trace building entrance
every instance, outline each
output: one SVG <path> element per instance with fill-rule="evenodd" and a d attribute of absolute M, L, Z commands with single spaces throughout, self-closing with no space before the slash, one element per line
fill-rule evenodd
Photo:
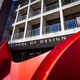
<path fill-rule="evenodd" d="M 15 50 L 10 53 L 12 53 L 13 61 L 18 62 L 24 61 L 32 58 L 42 54 L 48 51 L 49 51 L 55 47 L 49 47 L 47 48 L 42 48 L 34 49 L 22 50 Z"/>

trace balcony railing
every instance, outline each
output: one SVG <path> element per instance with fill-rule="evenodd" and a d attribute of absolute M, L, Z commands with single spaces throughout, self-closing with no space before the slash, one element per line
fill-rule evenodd
<path fill-rule="evenodd" d="M 35 0 L 31 0 L 31 2 L 37 1 Z"/>
<path fill-rule="evenodd" d="M 80 1 L 78 0 L 63 0 L 63 5 L 66 5 L 76 1 Z"/>
<path fill-rule="evenodd" d="M 9 26 L 13 26 L 11 25 L 13 24 L 15 20 L 12 20 L 7 22 L 7 27 Z"/>
<path fill-rule="evenodd" d="M 55 9 L 59 7 L 59 3 L 54 3 L 54 4 L 44 7 L 44 12 L 45 12 Z"/>
<path fill-rule="evenodd" d="M 34 11 L 30 13 L 30 17 L 37 15 L 39 15 L 41 13 L 41 9 Z"/>
<path fill-rule="evenodd" d="M 13 35 L 13 40 L 19 39 L 23 38 L 24 32 L 20 33 L 18 33 Z"/>
<path fill-rule="evenodd" d="M 29 2 L 29 0 L 27 0 L 27 1 L 21 4 L 20 3 L 20 7 L 22 7 L 28 4 Z"/>
<path fill-rule="evenodd" d="M 18 22 L 22 20 L 26 19 L 26 15 L 18 17 L 17 22 Z"/>
<path fill-rule="evenodd" d="M 43 34 L 52 33 L 53 32 L 57 32 L 61 30 L 61 24 L 59 23 L 56 24 L 44 27 L 43 30 Z"/>
<path fill-rule="evenodd" d="M 36 29 L 27 31 L 26 37 L 31 37 L 40 35 L 40 28 L 38 28 Z"/>
<path fill-rule="evenodd" d="M 66 29 L 71 29 L 75 28 L 80 27 L 80 18 L 76 19 L 74 19 L 72 20 L 66 21 Z"/>

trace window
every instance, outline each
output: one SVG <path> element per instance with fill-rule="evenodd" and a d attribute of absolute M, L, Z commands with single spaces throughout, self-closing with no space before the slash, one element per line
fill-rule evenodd
<path fill-rule="evenodd" d="M 24 32 L 24 28 L 20 28 L 20 33 L 23 32 Z"/>

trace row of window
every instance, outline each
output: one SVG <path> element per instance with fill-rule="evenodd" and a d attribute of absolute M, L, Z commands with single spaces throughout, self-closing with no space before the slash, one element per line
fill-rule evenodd
<path fill-rule="evenodd" d="M 44 33 L 42 34 L 45 34 L 57 32 L 61 31 L 61 23 L 58 23 L 44 27 L 43 28 L 42 32 Z M 69 20 L 65 22 L 66 29 L 72 29 L 80 27 L 80 18 L 75 19 Z M 40 34 L 40 28 L 37 28 L 37 26 L 35 27 L 33 27 L 32 30 L 30 30 L 26 31 L 26 36 L 24 37 L 30 37 L 39 36 Z M 19 28 L 19 32 L 18 33 L 14 33 L 13 38 L 13 40 L 20 39 L 22 39 L 24 36 L 24 28 Z M 9 38 L 7 39 L 10 40 L 11 39 L 11 35 L 12 33 L 11 32 L 13 31 L 9 32 L 9 35 L 5 37 Z M 16 31 L 16 30 L 15 29 L 15 31 Z M 18 31 L 18 30 L 17 29 L 17 31 Z"/>
<path fill-rule="evenodd" d="M 24 9 L 20 11 L 19 12 L 17 19 L 17 22 L 24 20 L 27 18 L 27 8 Z M 46 6 L 44 9 L 44 12 L 46 12 L 59 7 L 58 1 L 53 2 L 55 3 L 50 3 L 47 5 Z M 40 6 L 36 9 L 35 7 L 34 10 L 32 6 L 29 12 L 29 17 L 35 16 L 40 14 L 41 13 L 41 9 Z M 11 26 L 15 21 L 16 15 L 16 13 L 14 13 L 10 15 L 9 18 L 8 23 L 7 21 L 7 26 Z M 73 2 L 78 1 L 76 0 L 69 0 L 69 2 L 65 0 L 66 3 Z M 12 7 L 11 12 L 15 12 L 15 11 Z M 64 1 L 63 0 L 63 2 L 64 2 Z M 36 4 L 36 6 L 37 6 L 37 5 Z"/>
<path fill-rule="evenodd" d="M 17 51 L 13 50 L 11 51 L 13 59 L 13 61 L 18 62 L 24 61 L 32 58 L 42 54 L 53 49 L 53 47 L 48 47 L 50 48 L 40 48 L 42 49 L 38 48 L 40 49 L 35 49 L 23 50 L 15 50 Z"/>
<path fill-rule="evenodd" d="M 50 0 L 50 2 L 49 3 L 46 3 L 46 1 L 44 3 L 46 6 L 44 7 L 44 12 L 50 11 L 48 11 L 56 8 L 59 7 L 59 3 L 58 0 L 53 1 L 53 2 Z M 72 3 L 72 2 L 78 1 L 78 0 L 62 0 L 63 5 L 66 5 L 66 4 Z M 33 15 L 35 15 L 36 14 L 39 13 L 40 10 L 39 10 L 41 8 L 41 3 L 39 1 L 38 4 L 40 4 L 39 8 L 38 9 L 34 9 L 33 11 L 37 11 L 37 12 L 34 13 Z M 15 6 L 11 8 L 11 10 L 10 13 L 12 13 L 15 12 L 18 7 Z M 20 5 L 21 8 L 22 6 L 27 5 L 29 1 L 28 0 Z M 36 0 L 33 0 L 33 1 L 36 1 Z M 33 4 L 36 5 L 36 4 Z M 38 6 L 36 8 L 38 7 Z M 32 8 L 32 7 L 31 8 Z M 38 11 L 37 10 L 38 10 Z"/>
<path fill-rule="evenodd" d="M 79 0 L 62 0 L 62 4 L 64 5 L 74 2 Z M 21 6 L 19 7 L 22 7 L 28 4 L 29 2 L 29 0 L 27 0 L 19 5 Z M 37 1 L 35 0 L 31 0 L 31 2 Z M 45 0 L 44 0 L 45 2 L 47 1 Z M 58 0 L 55 1 L 58 2 Z M 51 3 L 50 2 L 50 4 L 51 4 Z M 49 5 L 49 4 L 48 3 L 48 5 Z"/>

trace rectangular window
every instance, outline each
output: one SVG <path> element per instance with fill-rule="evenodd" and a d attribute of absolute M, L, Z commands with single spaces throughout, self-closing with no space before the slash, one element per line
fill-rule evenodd
<path fill-rule="evenodd" d="M 20 28 L 20 33 L 23 32 L 24 32 L 24 28 Z"/>

